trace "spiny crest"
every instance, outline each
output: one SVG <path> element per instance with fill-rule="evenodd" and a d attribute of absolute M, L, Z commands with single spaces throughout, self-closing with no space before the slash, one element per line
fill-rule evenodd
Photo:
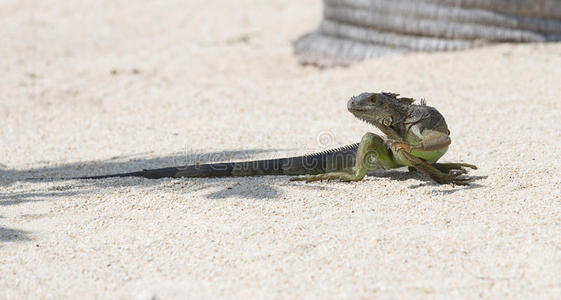
<path fill-rule="evenodd" d="M 396 100 L 397 100 L 404 104 L 409 105 L 413 104 L 415 101 L 415 99 L 411 98 L 399 97 L 401 98 L 396 98 Z"/>
<path fill-rule="evenodd" d="M 393 98 L 399 102 L 406 105 L 410 105 L 414 103 L 416 100 L 412 98 L 404 97 L 397 97 L 400 95 L 396 93 L 386 92 L 381 93 L 392 98 Z M 420 101 L 420 105 L 426 105 L 426 103 L 425 99 L 421 99 Z"/>
<path fill-rule="evenodd" d="M 315 153 L 307 155 L 305 156 L 310 157 L 319 156 L 336 153 L 339 152 L 355 150 L 358 148 L 359 143 L 353 143 L 355 144 L 346 145 L 338 148 L 330 149 Z"/>

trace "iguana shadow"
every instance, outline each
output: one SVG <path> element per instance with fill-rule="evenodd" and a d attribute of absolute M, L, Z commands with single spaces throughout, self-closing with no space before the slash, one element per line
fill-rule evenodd
<path fill-rule="evenodd" d="M 13 169 L 0 169 L 0 186 L 6 187 L 28 182 L 51 183 L 57 184 L 46 188 L 29 189 L 14 192 L 0 193 L 0 206 L 15 205 L 30 202 L 43 201 L 54 198 L 77 196 L 93 193 L 105 188 L 135 186 L 139 185 L 144 187 L 159 186 L 163 180 L 188 181 L 199 181 L 204 180 L 206 184 L 198 189 L 209 189 L 215 187 L 223 188 L 224 191 L 210 192 L 207 197 L 215 199 L 226 198 L 234 196 L 236 192 L 246 198 L 277 198 L 281 192 L 277 187 L 267 184 L 265 179 L 256 184 L 253 180 L 250 184 L 253 188 L 241 193 L 239 188 L 227 189 L 248 181 L 242 177 L 205 178 L 163 179 L 155 180 L 135 177 L 113 178 L 98 180 L 71 180 L 66 178 L 81 176 L 136 171 L 143 169 L 149 169 L 200 163 L 209 163 L 221 161 L 248 160 L 259 154 L 282 151 L 278 149 L 252 149 L 248 150 L 240 150 L 194 153 L 190 154 L 178 153 L 156 158 L 143 158 L 138 155 L 118 156 L 106 160 L 65 163 L 52 166 L 49 165 L 30 169 L 17 170 Z M 185 192 L 191 192 L 195 189 L 186 189 Z"/>
<path fill-rule="evenodd" d="M 406 181 L 412 179 L 416 179 L 422 182 L 415 184 L 409 185 L 408 188 L 413 189 L 420 188 L 426 186 L 442 187 L 447 185 L 441 185 L 435 182 L 427 176 L 419 172 L 411 172 L 404 167 L 399 169 L 393 170 L 379 170 L 373 171 L 368 173 L 369 176 L 380 178 L 390 178 L 397 181 Z M 466 176 L 470 178 L 470 182 L 466 185 L 448 185 L 453 188 L 445 190 L 441 190 L 437 192 L 445 194 L 451 194 L 461 190 L 480 188 L 485 186 L 474 182 L 489 177 L 487 176 L 471 176 L 467 173 Z"/>
<path fill-rule="evenodd" d="M 288 177 L 281 175 L 279 179 L 271 180 L 270 176 L 262 177 L 184 178 L 176 179 L 160 179 L 156 180 L 135 177 L 113 178 L 98 180 L 70 180 L 65 178 L 80 176 L 126 172 L 199 163 L 209 163 L 221 161 L 236 161 L 249 160 L 260 154 L 282 151 L 278 149 L 251 149 L 249 150 L 239 150 L 195 153 L 189 154 L 177 153 L 166 156 L 153 158 L 141 158 L 142 154 L 123 156 L 118 156 L 105 160 L 66 163 L 52 166 L 49 165 L 30 169 L 17 170 L 13 169 L 0 169 L 0 186 L 12 186 L 22 182 L 31 181 L 56 184 L 46 188 L 28 189 L 14 192 L 0 193 L 0 206 L 16 205 L 31 202 L 43 201 L 55 198 L 80 196 L 98 192 L 103 189 L 110 188 L 121 188 L 131 186 L 152 187 L 161 189 L 162 181 L 167 180 L 186 185 L 176 191 L 192 192 L 200 190 L 212 190 L 204 196 L 210 199 L 225 199 L 235 197 L 251 199 L 279 199 L 282 193 L 278 185 L 288 183 Z M 367 175 L 382 178 L 388 178 L 399 181 L 406 181 L 412 179 L 417 179 L 424 182 L 408 187 L 415 188 L 432 184 L 438 186 L 423 174 L 416 172 L 409 172 L 403 168 L 403 170 L 381 170 L 371 172 Z M 303 185 L 303 187 L 318 189 L 330 189 L 330 187 L 315 185 Z M 470 188 L 483 187 L 472 183 Z M 459 189 L 455 186 L 450 192 L 454 192 Z M 203 180 L 205 184 L 196 184 Z M 196 183 L 191 186 L 188 182 Z"/>
<path fill-rule="evenodd" d="M 5 227 L 0 226 L 0 242 L 20 242 L 32 240 L 29 236 L 29 232 L 21 230 L 13 229 Z"/>

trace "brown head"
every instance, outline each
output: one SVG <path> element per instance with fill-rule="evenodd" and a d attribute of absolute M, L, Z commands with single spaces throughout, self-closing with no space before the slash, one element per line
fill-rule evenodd
<path fill-rule="evenodd" d="M 440 131 L 444 133 L 449 134 L 446 123 L 442 115 L 434 108 L 426 105 L 422 99 L 419 105 L 412 103 L 416 100 L 409 98 L 398 97 L 398 94 L 388 93 L 363 93 L 358 96 L 352 97 L 348 102 L 347 106 L 349 111 L 357 118 L 375 126 L 390 138 L 395 139 L 401 139 L 405 137 L 409 129 L 414 125 L 420 126 L 418 130 L 422 131 L 424 127 Z"/>
<path fill-rule="evenodd" d="M 357 118 L 375 126 L 385 133 L 389 137 L 393 137 L 394 133 L 401 135 L 405 130 L 404 123 L 409 114 L 409 107 L 415 100 L 408 98 L 397 98 L 397 94 L 387 93 L 363 93 L 357 96 L 353 96 L 347 103 L 348 110 Z"/>

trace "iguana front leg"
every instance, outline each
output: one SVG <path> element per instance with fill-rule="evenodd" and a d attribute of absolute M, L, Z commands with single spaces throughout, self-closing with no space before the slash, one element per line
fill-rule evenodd
<path fill-rule="evenodd" d="M 417 170 L 427 175 L 438 183 L 441 184 L 446 184 L 450 183 L 460 185 L 466 185 L 470 182 L 470 178 L 460 176 L 467 173 L 466 169 L 452 169 L 446 173 L 442 172 L 430 164 L 425 161 L 414 156 L 408 153 L 404 153 L 405 156 L 409 156 L 411 160 L 414 164 L 413 167 Z"/>
<path fill-rule="evenodd" d="M 450 145 L 451 141 L 450 137 L 446 134 L 439 131 L 428 129 L 424 129 L 419 137 L 422 140 L 418 143 L 413 144 L 392 140 L 388 140 L 388 144 L 396 150 L 398 149 L 407 151 L 411 153 L 414 151 L 417 152 L 423 152 L 428 153 L 439 150 L 446 149 Z"/>
<path fill-rule="evenodd" d="M 471 164 L 463 163 L 435 163 L 431 165 L 442 172 L 447 173 L 453 170 L 462 170 L 465 172 L 467 172 L 466 168 L 477 169 L 477 166 Z"/>
<path fill-rule="evenodd" d="M 393 160 L 390 148 L 386 144 L 383 138 L 373 133 L 366 133 L 361 140 L 357 150 L 355 161 L 355 165 L 352 169 L 343 171 L 331 172 L 322 174 L 291 178 L 290 181 L 303 181 L 310 182 L 326 180 L 355 181 L 359 181 L 364 178 L 368 171 L 384 168 L 390 168 L 400 166 Z"/>
<path fill-rule="evenodd" d="M 451 183 L 463 185 L 468 183 L 469 179 L 464 177 L 459 176 L 468 172 L 463 167 L 468 167 L 476 169 L 476 166 L 467 164 L 430 164 L 435 162 L 446 152 L 447 148 L 451 141 L 448 135 L 438 131 L 425 129 L 422 133 L 422 138 L 421 142 L 413 145 L 397 141 L 388 141 L 388 143 L 398 158 L 398 159 L 406 162 L 417 170 L 427 175 L 437 182 L 442 184 L 447 183 Z"/>

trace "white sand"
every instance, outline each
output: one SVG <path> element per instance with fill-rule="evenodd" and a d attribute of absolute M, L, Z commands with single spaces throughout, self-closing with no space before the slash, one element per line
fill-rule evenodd
<path fill-rule="evenodd" d="M 0 298 L 198 298 L 203 296 L 276 298 L 407 297 L 560 297 L 561 291 L 561 45 L 507 45 L 462 52 L 387 57 L 347 68 L 323 71 L 295 64 L 290 42 L 318 24 L 320 0 L 158 1 L 5 1 L 0 6 Z M 23 182 L 25 177 L 55 177 L 128 171 L 210 160 L 276 157 L 309 152 L 358 141 L 370 127 L 354 119 L 346 110 L 347 97 L 365 91 L 390 91 L 425 99 L 443 113 L 452 132 L 453 145 L 442 161 L 465 161 L 481 167 L 470 175 L 483 177 L 470 187 L 436 186 L 425 177 L 397 170 L 356 183 L 288 183 L 288 177 L 150 180 L 134 178 L 80 181 Z"/>

